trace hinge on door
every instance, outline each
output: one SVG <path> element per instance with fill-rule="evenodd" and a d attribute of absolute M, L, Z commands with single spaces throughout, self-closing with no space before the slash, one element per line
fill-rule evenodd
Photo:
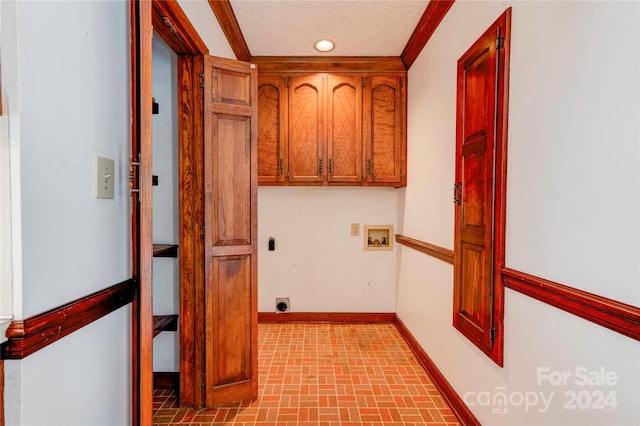
<path fill-rule="evenodd" d="M 200 232 L 201 230 L 200 239 L 203 240 L 205 239 L 205 235 L 204 230 L 205 232 L 205 228 L 204 224 L 202 224 L 199 226 Z"/>
<path fill-rule="evenodd" d="M 370 176 L 372 176 L 372 168 L 371 159 L 368 159 L 367 162 L 367 174 Z"/>
<path fill-rule="evenodd" d="M 330 157 L 328 160 L 328 172 L 331 176 L 333 172 L 332 169 L 332 160 Z"/>
<path fill-rule="evenodd" d="M 496 330 L 493 326 L 490 331 L 490 338 L 491 342 L 494 342 L 496 337 Z"/>
<path fill-rule="evenodd" d="M 361 87 L 364 88 L 365 86 L 365 81 L 364 77 L 362 78 L 361 79 Z"/>
<path fill-rule="evenodd" d="M 199 86 L 200 88 L 204 88 L 204 73 L 200 73 L 198 74 L 199 78 Z"/>
<path fill-rule="evenodd" d="M 205 387 L 206 385 L 206 373 L 201 373 L 201 387 Z"/>
<path fill-rule="evenodd" d="M 285 83 L 286 87 L 289 87 L 290 83 L 290 80 L 287 76 Z"/>
<path fill-rule="evenodd" d="M 322 175 L 323 166 L 322 163 L 322 159 L 319 159 L 318 166 L 318 174 L 321 175 Z"/>
<path fill-rule="evenodd" d="M 501 33 L 501 29 L 502 28 L 498 27 L 498 33 L 496 39 L 496 49 L 499 50 L 503 48 L 504 40 L 504 38 Z"/>
<path fill-rule="evenodd" d="M 454 185 L 454 203 L 459 206 L 461 205 L 461 200 L 460 196 L 461 188 L 461 183 L 459 182 L 455 184 Z"/>
<path fill-rule="evenodd" d="M 129 196 L 132 197 L 133 193 L 138 193 L 140 192 L 139 188 L 135 188 L 134 186 L 139 184 L 139 174 L 140 158 L 139 160 L 140 155 L 138 153 L 138 161 L 136 161 L 132 158 L 129 159 L 128 175 L 129 189 Z"/>
<path fill-rule="evenodd" d="M 404 82 L 402 78 L 400 80 L 400 88 L 403 88 L 404 86 Z"/>
<path fill-rule="evenodd" d="M 280 158 L 279 161 L 279 173 L 278 171 L 279 176 L 282 176 L 284 172 L 284 158 Z"/>

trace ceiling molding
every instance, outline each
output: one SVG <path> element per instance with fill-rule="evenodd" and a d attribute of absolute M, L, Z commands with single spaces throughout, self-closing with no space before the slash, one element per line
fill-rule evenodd
<path fill-rule="evenodd" d="M 323 56 L 255 56 L 251 58 L 251 63 L 256 63 L 260 74 L 269 73 L 323 72 L 348 72 L 355 73 L 406 72 L 405 67 L 400 57 L 372 57 L 338 56 L 331 57 Z"/>
<path fill-rule="evenodd" d="M 402 60 L 407 70 L 411 67 L 446 14 L 454 2 L 454 0 L 431 0 L 427 6 L 424 13 L 421 18 L 411 36 L 401 55 Z"/>
<path fill-rule="evenodd" d="M 154 0 L 152 3 L 152 24 L 154 29 L 161 37 L 172 49 L 176 54 L 197 55 L 209 54 L 209 49 L 199 35 L 182 9 L 176 1 L 166 1 Z"/>
<path fill-rule="evenodd" d="M 249 61 L 251 58 L 251 54 L 243 35 L 236 17 L 229 0 L 208 0 L 209 4 L 215 15 L 237 59 L 243 61 Z"/>

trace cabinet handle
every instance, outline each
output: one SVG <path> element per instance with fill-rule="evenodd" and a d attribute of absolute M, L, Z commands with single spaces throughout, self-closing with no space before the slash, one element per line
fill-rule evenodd
<path fill-rule="evenodd" d="M 459 206 L 461 205 L 461 182 L 457 182 L 459 183 L 454 184 L 454 203 Z"/>
<path fill-rule="evenodd" d="M 284 172 L 284 158 L 280 158 L 279 161 L 279 176 L 282 176 Z"/>
<path fill-rule="evenodd" d="M 328 171 L 331 176 L 333 172 L 332 169 L 332 160 L 330 157 L 328 160 Z"/>
<path fill-rule="evenodd" d="M 322 159 L 319 159 L 318 172 L 319 175 L 322 175 Z"/>
<path fill-rule="evenodd" d="M 369 176 L 373 177 L 372 170 L 371 159 L 368 159 L 367 162 L 367 172 Z"/>

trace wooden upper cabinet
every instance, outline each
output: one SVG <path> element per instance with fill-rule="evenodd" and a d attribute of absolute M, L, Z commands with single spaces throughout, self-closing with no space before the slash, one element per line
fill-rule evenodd
<path fill-rule="evenodd" d="M 298 74 L 294 73 L 270 73 L 259 76 L 258 127 L 258 181 L 260 185 L 343 185 L 406 186 L 406 89 L 403 84 L 407 74 L 401 73 L 377 74 L 357 73 L 351 74 L 329 73 Z"/>
<path fill-rule="evenodd" d="M 327 135 L 326 139 L 327 145 L 327 181 L 337 183 L 359 183 L 362 179 L 362 89 L 364 78 L 358 77 L 335 75 L 329 75 L 327 91 Z"/>
<path fill-rule="evenodd" d="M 287 96 L 286 79 L 281 76 L 261 76 L 258 80 L 258 184 L 274 185 L 284 184 L 286 169 L 285 165 L 287 144 Z"/>
<path fill-rule="evenodd" d="M 406 186 L 406 156 L 405 95 L 406 91 L 402 77 L 396 76 L 373 76 L 368 78 L 365 90 L 365 145 L 366 183 L 371 184 L 391 184 L 395 186 Z"/>
<path fill-rule="evenodd" d="M 289 81 L 289 111 L 288 178 L 289 183 L 321 183 L 324 179 L 326 168 L 323 139 L 324 129 L 324 106 L 323 102 L 324 80 L 322 75 L 306 75 L 297 77 L 291 77 Z"/>

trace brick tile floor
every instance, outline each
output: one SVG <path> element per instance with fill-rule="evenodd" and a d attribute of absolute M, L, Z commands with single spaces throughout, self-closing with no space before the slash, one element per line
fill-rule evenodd
<path fill-rule="evenodd" d="M 427 374 L 417 361 L 393 324 L 264 324 L 259 324 L 259 396 L 256 400 L 226 407 L 196 410 L 178 407 L 174 391 L 158 389 L 154 393 L 154 425 L 218 425 L 222 424 L 245 425 L 321 426 L 338 425 L 458 425 L 457 420 Z"/>

